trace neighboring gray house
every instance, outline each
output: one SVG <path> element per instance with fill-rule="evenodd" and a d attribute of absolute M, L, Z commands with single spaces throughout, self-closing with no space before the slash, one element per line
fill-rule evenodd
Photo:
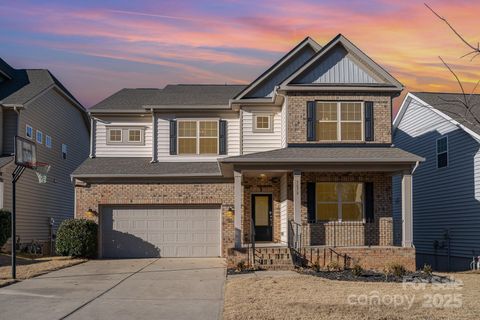
<path fill-rule="evenodd" d="M 417 265 L 430 264 L 436 269 L 445 270 L 460 270 L 469 268 L 472 257 L 480 254 L 480 124 L 475 118 L 480 118 L 480 95 L 467 96 L 474 115 L 468 113 L 460 101 L 464 99 L 463 94 L 437 93 L 408 93 L 394 121 L 394 130 L 393 141 L 395 146 L 424 157 L 426 161 L 420 164 L 414 173 L 413 180 L 413 239 L 417 254 Z M 400 222 L 399 216 L 401 208 L 400 195 L 400 182 L 394 179 L 394 217 L 396 222 Z M 400 233 L 396 232 L 396 240 L 399 241 Z"/>
<path fill-rule="evenodd" d="M 35 240 L 46 244 L 50 238 L 50 218 L 55 218 L 54 231 L 64 219 L 73 217 L 74 207 L 74 189 L 69 175 L 88 156 L 89 144 L 89 118 L 84 108 L 48 70 L 32 69 L 14 69 L 0 58 L 0 208 L 11 210 L 12 203 L 11 186 L 11 175 L 15 167 L 12 155 L 14 151 L 14 139 L 16 135 L 30 139 L 37 143 L 37 161 L 49 163 L 51 167 L 46 184 L 39 184 L 36 174 L 31 170 L 26 170 L 17 184 L 17 234 L 21 243 L 25 244 Z"/>

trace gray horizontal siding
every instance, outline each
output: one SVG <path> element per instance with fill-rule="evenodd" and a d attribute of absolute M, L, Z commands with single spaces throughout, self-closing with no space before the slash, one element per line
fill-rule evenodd
<path fill-rule="evenodd" d="M 470 257 L 474 254 L 480 255 L 480 162 L 479 143 L 463 130 L 452 124 L 433 111 L 421 105 L 413 99 L 394 135 L 394 142 L 396 146 L 426 158 L 425 162 L 420 165 L 413 176 L 413 184 L 414 244 L 420 254 L 434 254 L 434 241 L 443 242 L 447 229 L 451 238 L 451 256 Z M 448 168 L 437 169 L 436 156 L 436 139 L 448 135 L 449 145 L 449 164 Z M 398 230 L 401 214 L 401 205 L 399 201 L 400 189 L 400 180 L 395 177 L 393 188 L 393 202 L 396 240 L 398 240 Z M 446 249 L 439 249 L 436 253 L 442 255 L 446 255 Z"/>
<path fill-rule="evenodd" d="M 17 185 L 17 232 L 23 242 L 27 242 L 33 239 L 40 240 L 49 240 L 49 217 L 53 217 L 56 221 L 55 228 L 66 218 L 73 218 L 74 208 L 74 189 L 69 175 L 88 157 L 89 149 L 89 133 L 80 111 L 74 107 L 53 89 L 38 97 L 20 113 L 19 127 L 24 128 L 27 123 L 33 127 L 35 133 L 38 128 L 45 135 L 52 136 L 52 148 L 47 148 L 44 143 L 37 145 L 37 160 L 51 164 L 51 169 L 48 175 L 47 184 L 39 184 L 36 174 L 32 170 L 26 169 Z M 5 183 L 5 207 L 11 210 L 11 183 Z M 68 148 L 67 160 L 62 159 L 61 144 L 67 144 Z M 4 176 L 8 178 L 16 165 L 11 164 L 5 168 Z M 20 130 L 19 135 L 25 137 L 25 130 Z"/>

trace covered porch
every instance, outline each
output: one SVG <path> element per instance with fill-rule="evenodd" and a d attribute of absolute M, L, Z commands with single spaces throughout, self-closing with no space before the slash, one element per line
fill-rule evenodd
<path fill-rule="evenodd" d="M 296 249 L 315 246 L 338 247 L 351 247 L 394 246 L 394 231 L 392 209 L 392 177 L 400 174 L 402 178 L 402 196 L 401 247 L 412 247 L 412 172 L 416 164 L 421 158 L 395 148 L 320 148 L 288 148 L 261 153 L 224 159 L 222 163 L 222 171 L 231 170 L 234 178 L 235 213 L 234 217 L 235 239 L 235 248 L 245 248 L 253 244 L 258 247 L 290 247 Z"/>

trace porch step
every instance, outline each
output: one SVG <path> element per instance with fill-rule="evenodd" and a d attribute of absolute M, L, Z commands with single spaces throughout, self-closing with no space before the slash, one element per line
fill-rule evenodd
<path fill-rule="evenodd" d="M 289 247 L 261 247 L 259 248 L 255 248 L 254 256 L 255 260 L 255 265 L 261 269 L 274 270 L 289 270 L 294 268 L 290 251 Z"/>

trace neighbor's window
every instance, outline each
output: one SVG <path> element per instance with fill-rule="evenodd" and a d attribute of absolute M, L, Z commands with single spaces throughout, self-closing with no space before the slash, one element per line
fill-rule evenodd
<path fill-rule="evenodd" d="M 67 159 L 67 156 L 68 148 L 66 144 L 62 144 L 62 157 L 63 159 Z"/>
<path fill-rule="evenodd" d="M 48 135 L 46 135 L 45 139 L 45 143 L 46 147 L 51 148 L 52 146 L 52 140 L 50 136 Z"/>
<path fill-rule="evenodd" d="M 316 184 L 316 221 L 361 221 L 363 218 L 363 183 L 337 183 L 324 182 Z"/>
<path fill-rule="evenodd" d="M 318 102 L 316 111 L 318 124 L 317 125 L 317 139 L 321 141 L 359 141 L 363 140 L 363 109 L 363 103 L 359 102 Z"/>
<path fill-rule="evenodd" d="M 108 142 L 112 143 L 121 142 L 122 142 L 122 129 L 115 129 L 112 128 L 108 129 Z"/>
<path fill-rule="evenodd" d="M 448 137 L 443 137 L 438 139 L 437 139 L 436 143 L 437 153 L 437 168 L 441 168 L 449 166 L 448 165 Z"/>
<path fill-rule="evenodd" d="M 253 131 L 256 132 L 273 132 L 272 115 L 268 114 L 254 114 L 253 117 Z"/>
<path fill-rule="evenodd" d="M 43 142 L 43 134 L 42 132 L 37 130 L 36 135 L 36 141 L 37 143 L 42 144 Z"/>
<path fill-rule="evenodd" d="M 142 130 L 140 129 L 129 129 L 128 132 L 128 142 L 133 142 L 138 143 L 142 142 Z"/>
<path fill-rule="evenodd" d="M 31 126 L 27 124 L 26 127 L 26 137 L 30 139 L 33 139 L 33 128 Z"/>
<path fill-rule="evenodd" d="M 194 121 L 196 120 L 182 120 L 178 122 L 178 154 L 218 154 L 218 121 L 206 120 Z"/>

